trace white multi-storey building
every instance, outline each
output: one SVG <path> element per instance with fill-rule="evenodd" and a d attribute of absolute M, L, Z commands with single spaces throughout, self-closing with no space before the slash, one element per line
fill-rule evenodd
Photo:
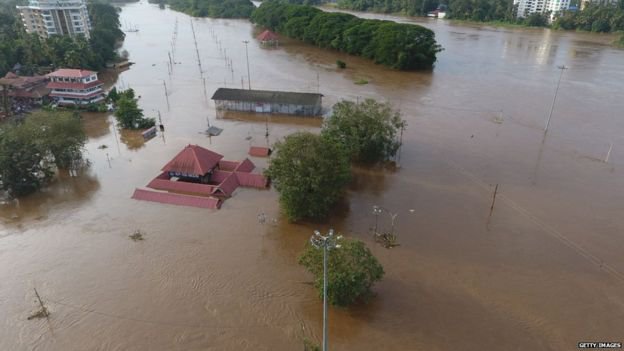
<path fill-rule="evenodd" d="M 91 26 L 86 5 L 86 0 L 30 0 L 28 6 L 17 6 L 20 12 L 25 28 L 28 33 L 37 33 L 41 38 L 46 38 L 55 35 L 67 35 L 71 36 L 82 35 L 89 39 Z"/>
<path fill-rule="evenodd" d="M 518 9 L 517 16 L 520 17 L 526 17 L 534 13 L 543 13 L 550 12 L 550 20 L 552 21 L 557 13 L 568 9 L 570 4 L 570 0 L 514 0 L 514 5 L 517 5 Z"/>
<path fill-rule="evenodd" d="M 105 96 L 103 89 L 103 83 L 99 80 L 96 72 L 86 70 L 72 69 L 60 69 L 47 75 L 50 81 L 46 87 L 52 90 L 49 96 L 55 100 L 60 105 L 86 105 L 94 103 L 98 103 L 104 100 Z"/>

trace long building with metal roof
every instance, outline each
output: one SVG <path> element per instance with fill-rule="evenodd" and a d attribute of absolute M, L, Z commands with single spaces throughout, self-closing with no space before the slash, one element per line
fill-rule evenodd
<path fill-rule="evenodd" d="M 322 94 L 260 90 L 235 89 L 227 88 L 219 88 L 212 97 L 218 110 L 241 111 L 246 112 L 269 113 L 285 114 L 309 116 L 317 116 L 321 114 L 322 110 Z"/>

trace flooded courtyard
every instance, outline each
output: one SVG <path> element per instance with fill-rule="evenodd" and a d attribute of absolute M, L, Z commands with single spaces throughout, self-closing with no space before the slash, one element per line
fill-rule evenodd
<path fill-rule="evenodd" d="M 370 303 L 345 309 L 330 308 L 330 346 L 332 350 L 572 350 L 582 341 L 624 341 L 624 216 L 624 117 L 624 51 L 609 46 L 614 36 L 531 29 L 514 29 L 454 24 L 447 21 L 417 20 L 434 31 L 443 49 L 433 72 L 397 72 L 368 61 L 283 38 L 278 49 L 264 49 L 254 39 L 259 30 L 246 20 L 196 19 L 146 3 L 123 5 L 121 17 L 141 30 L 127 35 L 124 45 L 135 65 L 129 70 L 104 79 L 120 88 L 134 88 L 148 117 L 161 113 L 166 133 L 144 144 L 139 133 L 119 132 L 111 115 L 84 114 L 84 125 L 89 137 L 86 155 L 92 164 L 88 173 L 75 178 L 63 175 L 43 192 L 0 207 L 0 350 L 301 350 L 303 337 L 318 341 L 321 337 L 322 304 L 311 284 L 312 279 L 295 260 L 314 229 L 335 229 L 366 242 L 387 271 Z M 328 223 L 288 223 L 280 214 L 275 190 L 240 189 L 217 211 L 130 200 L 133 190 L 149 182 L 164 164 L 188 144 L 198 144 L 234 160 L 244 160 L 250 145 L 262 147 L 298 130 L 319 131 L 319 119 L 233 114 L 218 117 L 210 97 L 217 88 L 248 86 L 244 40 L 248 42 L 251 88 L 323 93 L 326 110 L 339 100 L 373 98 L 392 102 L 408 122 L 397 170 L 354 168 L 354 181 Z M 374 204 L 396 213 L 399 246 L 389 250 L 374 243 L 371 236 Z M 50 319 L 26 320 L 37 307 L 35 287 L 51 312 Z M 560 65 L 565 65 L 548 133 L 543 133 L 560 75 Z M 209 124 L 225 129 L 220 136 L 208 138 L 204 133 Z M 191 21 L 196 32 L 205 92 L 191 30 Z M 146 240 L 136 243 L 127 237 L 140 228 Z M 267 165 L 267 159 L 251 158 L 261 172 Z M 362 14 L 366 17 L 409 21 L 399 17 Z M 497 202 L 489 219 L 494 188 L 498 184 Z M 390 217 L 382 214 L 379 225 L 390 227 Z M 174 52 L 172 72 L 167 68 L 168 52 Z M 337 58 L 348 63 L 345 70 L 336 69 Z M 269 219 L 262 224 L 257 219 L 262 212 Z M 177 20 L 178 36 L 172 43 Z"/>

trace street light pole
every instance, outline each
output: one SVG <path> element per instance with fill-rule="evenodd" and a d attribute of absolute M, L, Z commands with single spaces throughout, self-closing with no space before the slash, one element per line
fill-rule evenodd
<path fill-rule="evenodd" d="M 327 271 L 328 251 L 334 248 L 339 248 L 342 246 L 337 242 L 342 239 L 341 235 L 334 237 L 334 232 L 331 228 L 326 236 L 321 235 L 317 229 L 309 240 L 314 247 L 323 249 L 323 344 L 322 351 L 328 351 L 328 325 L 327 321 L 328 317 L 327 290 Z"/>
<path fill-rule="evenodd" d="M 563 73 L 563 72 L 568 68 L 564 65 L 556 67 L 561 70 L 560 74 L 555 93 L 551 106 L 551 107 L 548 119 L 546 124 L 544 133 L 546 134 L 548 130 L 550 122 L 555 105 L 555 104 L 557 97 Z"/>
<path fill-rule="evenodd" d="M 246 52 L 247 67 L 248 75 L 248 89 L 251 90 L 250 75 L 249 61 L 248 52 L 248 45 L 249 41 L 247 40 L 246 40 L 242 42 L 245 44 Z"/>
<path fill-rule="evenodd" d="M 323 351 L 328 351 L 328 334 L 327 325 L 328 313 L 327 308 L 328 310 L 327 297 L 327 247 L 325 244 L 323 247 L 323 272 L 324 270 L 323 277 Z"/>

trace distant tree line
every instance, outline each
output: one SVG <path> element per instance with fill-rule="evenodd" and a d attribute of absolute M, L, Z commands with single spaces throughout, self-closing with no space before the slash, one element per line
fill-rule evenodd
<path fill-rule="evenodd" d="M 340 51 L 374 60 L 377 63 L 401 70 L 431 69 L 436 61 L 436 54 L 442 49 L 436 42 L 434 32 L 419 25 L 403 24 L 387 21 L 362 19 L 349 14 L 325 12 L 311 6 L 295 5 L 271 0 L 265 2 L 252 13 L 251 21 L 257 24 L 277 31 L 291 37 L 325 48 L 332 48 Z"/>
<path fill-rule="evenodd" d="M 447 18 L 481 22 L 489 22 L 493 21 L 532 26 L 549 26 L 549 13 L 539 13 L 527 14 L 518 18 L 517 7 L 512 0 L 451 0 L 443 2 L 436 0 L 338 0 L 338 7 L 346 9 L 387 13 L 401 13 L 409 15 L 425 15 L 442 4 L 447 8 Z M 596 32 L 611 32 L 624 30 L 624 0 L 620 0 L 615 4 L 590 4 L 581 11 L 564 11 L 556 18 L 552 25 L 556 29 L 564 29 L 568 30 L 575 29 Z M 299 0 L 288 0 L 291 2 Z"/>
<path fill-rule="evenodd" d="M 17 63 L 22 65 L 22 73 L 29 74 L 37 71 L 38 67 L 45 66 L 76 68 L 83 68 L 97 70 L 104 68 L 106 63 L 117 58 L 116 48 L 119 41 L 123 40 L 125 34 L 120 30 L 119 13 L 112 5 L 97 2 L 88 4 L 88 10 L 92 25 L 91 37 L 88 41 L 84 36 L 71 37 L 67 36 L 53 36 L 44 40 L 35 34 L 29 34 L 25 32 L 19 15 L 15 7 L 16 1 L 11 1 L 0 4 L 0 75 L 4 75 Z"/>
<path fill-rule="evenodd" d="M 436 9 L 440 4 L 439 0 L 368 0 L 338 0 L 337 4 L 339 8 L 361 11 L 367 11 L 387 13 L 400 13 L 412 16 L 419 15 L 424 16 L 428 12 Z"/>
<path fill-rule="evenodd" d="M 553 24 L 553 28 L 564 29 L 569 30 L 573 29 L 596 32 L 607 32 L 624 31 L 624 1 L 620 1 L 618 5 L 602 5 L 590 4 L 581 11 L 566 11 L 555 19 Z"/>
<path fill-rule="evenodd" d="M 169 4 L 172 9 L 197 17 L 230 18 L 249 18 L 255 7 L 251 1 L 247 0 L 149 0 L 150 3 L 157 3 L 161 5 L 165 4 Z"/>

